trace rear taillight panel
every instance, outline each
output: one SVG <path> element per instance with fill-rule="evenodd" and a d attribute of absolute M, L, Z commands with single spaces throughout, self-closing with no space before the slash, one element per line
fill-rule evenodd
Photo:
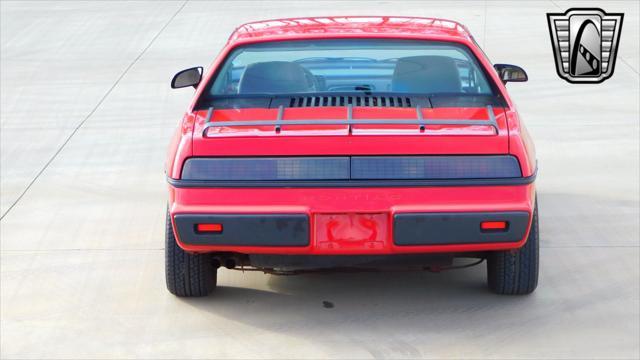
<path fill-rule="evenodd" d="M 317 157 L 257 157 L 227 158 L 190 158 L 185 163 L 182 174 L 182 180 L 225 181 L 276 181 L 361 180 L 420 180 L 517 178 L 522 176 L 520 165 L 515 157 L 508 155 L 438 156 L 355 156 Z"/>

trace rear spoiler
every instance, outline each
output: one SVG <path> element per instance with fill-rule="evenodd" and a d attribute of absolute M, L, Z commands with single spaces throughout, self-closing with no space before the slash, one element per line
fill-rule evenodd
<path fill-rule="evenodd" d="M 214 108 L 210 107 L 207 114 L 206 121 L 202 134 L 202 138 L 208 138 L 208 129 L 218 127 L 243 126 L 274 126 L 275 133 L 280 133 L 281 126 L 286 125 L 348 125 L 350 134 L 352 125 L 418 125 L 420 132 L 424 132 L 427 125 L 469 125 L 492 126 L 498 134 L 498 126 L 491 105 L 486 106 L 488 115 L 488 119 L 425 119 L 422 113 L 420 104 L 416 106 L 416 118 L 412 119 L 402 118 L 376 119 L 352 119 L 353 108 L 352 104 L 347 104 L 347 119 L 317 119 L 289 120 L 283 121 L 284 109 L 283 105 L 279 106 L 276 120 L 223 121 L 215 122 L 211 120 Z"/>

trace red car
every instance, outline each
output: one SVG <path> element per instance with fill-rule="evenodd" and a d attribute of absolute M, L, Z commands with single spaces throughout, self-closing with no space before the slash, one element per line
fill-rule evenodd
<path fill-rule="evenodd" d="M 321 17 L 272 20 L 245 24 L 236 29 L 207 73 L 200 67 L 180 71 L 172 80 L 172 88 L 196 87 L 195 95 L 171 142 L 166 165 L 169 193 L 166 227 L 166 280 L 169 291 L 178 296 L 205 296 L 215 288 L 217 270 L 220 266 L 282 274 L 329 270 L 402 268 L 436 270 L 451 269 L 455 257 L 473 258 L 477 263 L 487 260 L 489 289 L 500 294 L 529 294 L 537 287 L 539 248 L 535 181 L 537 171 L 534 146 L 504 85 L 508 81 L 527 81 L 525 70 L 513 65 L 491 64 L 467 29 L 457 22 L 440 19 L 399 17 Z"/>

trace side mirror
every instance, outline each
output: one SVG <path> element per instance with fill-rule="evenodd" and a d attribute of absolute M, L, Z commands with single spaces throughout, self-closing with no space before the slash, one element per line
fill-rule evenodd
<path fill-rule="evenodd" d="M 203 68 L 201 67 L 195 67 L 180 71 L 174 76 L 171 82 L 171 87 L 175 89 L 176 88 L 182 88 L 192 86 L 196 89 L 202 78 Z"/>
<path fill-rule="evenodd" d="M 494 67 L 498 73 L 503 83 L 505 84 L 508 82 L 525 82 L 528 80 L 528 76 L 525 71 L 525 70 L 520 67 L 515 65 L 505 64 L 495 64 Z"/>

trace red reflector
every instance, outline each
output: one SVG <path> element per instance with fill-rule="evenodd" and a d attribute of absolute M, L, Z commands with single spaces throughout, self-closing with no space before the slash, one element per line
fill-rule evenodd
<path fill-rule="evenodd" d="M 222 230 L 222 224 L 197 224 L 195 229 L 199 232 L 221 232 Z"/>
<path fill-rule="evenodd" d="M 503 230 L 507 229 L 507 222 L 505 221 L 486 221 L 481 223 L 481 229 L 484 230 Z"/>

